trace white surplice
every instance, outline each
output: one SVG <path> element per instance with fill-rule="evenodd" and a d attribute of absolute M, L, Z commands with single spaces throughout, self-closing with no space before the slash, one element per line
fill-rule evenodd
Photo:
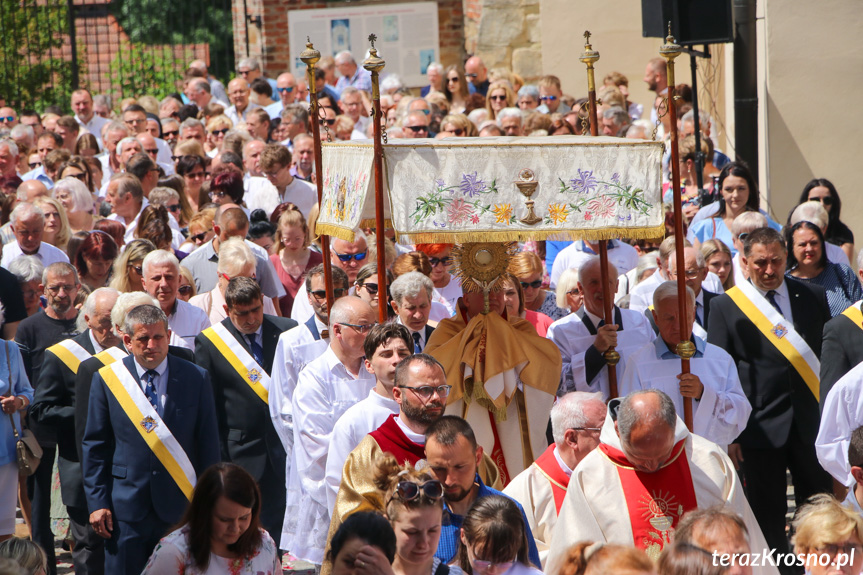
<path fill-rule="evenodd" d="M 609 399 L 608 369 L 605 365 L 591 382 L 587 382 L 586 375 L 585 354 L 595 341 L 596 336 L 591 334 L 580 315 L 587 312 L 582 309 L 576 313 L 570 314 L 555 322 L 548 328 L 547 337 L 555 343 L 560 350 L 562 358 L 561 391 L 581 391 L 592 392 L 601 391 L 605 400 Z M 617 377 L 619 381 L 623 374 L 626 362 L 630 354 L 655 339 L 655 334 L 647 318 L 643 314 L 625 309 L 620 309 L 622 328 L 617 334 L 618 344 L 615 348 L 622 358 L 617 365 Z M 593 325 L 598 325 L 598 320 Z"/>
<path fill-rule="evenodd" d="M 376 388 L 372 390 L 366 398 L 348 409 L 336 423 L 333 429 L 327 460 L 326 471 L 327 495 L 327 508 L 331 517 L 335 505 L 345 462 L 350 454 L 359 444 L 365 436 L 379 428 L 391 415 L 399 413 L 399 404 L 391 397 L 385 397 L 376 392 Z"/>
<path fill-rule="evenodd" d="M 628 507 L 616 465 L 599 449 L 595 449 L 582 460 L 573 472 L 552 538 L 549 556 L 545 569 L 545 573 L 558 573 L 570 547 L 580 541 L 595 541 L 633 546 L 633 534 Z M 770 552 L 767 543 L 747 501 L 732 462 L 721 448 L 700 436 L 689 433 L 679 416 L 675 431 L 675 443 L 685 439 L 684 449 L 689 465 L 698 508 L 702 509 L 716 505 L 725 505 L 741 516 L 748 530 L 752 553 Z M 615 430 L 610 406 L 600 437 L 601 442 L 620 451 L 621 445 Z M 753 568 L 755 575 L 778 574 L 778 569 L 769 567 Z"/>
<path fill-rule="evenodd" d="M 848 455 L 851 433 L 863 424 L 863 364 L 858 364 L 834 384 L 823 403 L 819 432 L 816 439 L 815 446 L 818 459 L 822 467 L 844 486 L 853 486 L 856 482 L 851 474 Z"/>
<path fill-rule="evenodd" d="M 292 400 L 294 446 L 288 486 L 286 511 L 280 547 L 288 550 L 296 557 L 318 565 L 323 562 L 330 517 L 327 506 L 327 492 L 325 478 L 327 457 L 333 427 L 347 409 L 366 398 L 375 385 L 375 377 L 361 366 L 357 377 L 352 376 L 329 347 L 321 356 L 310 363 L 300 372 Z"/>
<path fill-rule="evenodd" d="M 727 451 L 727 447 L 746 427 L 752 408 L 741 387 L 736 365 L 730 355 L 720 348 L 695 337 L 698 355 L 690 359 L 690 373 L 697 375 L 704 386 L 702 399 L 693 401 L 693 432 L 717 444 Z M 678 413 L 683 413 L 683 397 L 680 392 L 678 376 L 681 372 L 680 358 L 672 353 L 660 337 L 630 355 L 624 374 L 619 381 L 619 392 L 622 397 L 633 391 L 644 389 L 658 389 L 669 395 L 674 402 Z"/>

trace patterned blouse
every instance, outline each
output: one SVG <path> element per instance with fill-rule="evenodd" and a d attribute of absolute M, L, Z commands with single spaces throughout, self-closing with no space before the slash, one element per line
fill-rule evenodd
<path fill-rule="evenodd" d="M 170 533 L 160 541 L 141 575 L 274 575 L 282 573 L 282 567 L 274 541 L 266 531 L 261 529 L 262 540 L 260 548 L 250 557 L 230 559 L 211 554 L 209 564 L 206 571 L 200 571 L 195 565 L 190 553 L 187 535 L 189 528 L 187 525 Z"/>
<path fill-rule="evenodd" d="M 564 309 L 557 306 L 556 293 L 552 290 L 546 290 L 545 298 L 541 306 L 536 311 L 546 315 L 552 319 L 552 321 L 556 321 L 570 314 L 570 309 Z"/>
<path fill-rule="evenodd" d="M 808 279 L 791 276 L 790 271 L 787 275 L 801 281 L 818 285 L 826 290 L 828 304 L 832 318 L 840 314 L 851 305 L 863 298 L 863 289 L 854 272 L 849 266 L 828 261 L 824 270 L 813 278 Z"/>

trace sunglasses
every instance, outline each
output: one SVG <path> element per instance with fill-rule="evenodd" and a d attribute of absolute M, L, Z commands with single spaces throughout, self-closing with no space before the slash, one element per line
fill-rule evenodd
<path fill-rule="evenodd" d="M 477 78 L 478 76 L 478 74 L 474 73 L 466 73 L 465 76 L 467 78 Z"/>
<path fill-rule="evenodd" d="M 449 256 L 443 258 L 439 258 L 433 257 L 429 258 L 429 261 L 432 267 L 442 264 L 448 267 L 451 263 L 453 259 Z"/>
<path fill-rule="evenodd" d="M 185 286 L 180 286 L 178 289 L 178 293 L 181 295 L 190 295 L 192 292 L 192 286 L 188 285 L 183 285 Z"/>
<path fill-rule="evenodd" d="M 334 119 L 323 119 L 322 122 L 329 126 L 333 126 L 335 124 L 336 120 L 336 119 L 332 118 Z"/>
<path fill-rule="evenodd" d="M 454 130 L 451 130 L 451 134 L 452 133 L 457 136 L 462 136 L 462 135 L 464 132 L 464 130 L 460 128 L 458 128 Z"/>
<path fill-rule="evenodd" d="M 4 117 L 0 117 L 0 122 L 6 123 L 10 123 L 16 120 L 14 119 L 17 119 L 13 116 L 6 116 Z"/>
<path fill-rule="evenodd" d="M 225 192 L 221 191 L 213 191 L 208 194 L 208 196 L 212 199 L 227 197 L 229 195 Z"/>
<path fill-rule="evenodd" d="M 460 80 L 459 79 L 458 77 L 454 77 L 450 78 L 446 78 L 449 83 L 456 83 Z"/>
<path fill-rule="evenodd" d="M 488 98 L 494 101 L 505 101 L 507 96 L 503 95 L 493 95 Z"/>
<path fill-rule="evenodd" d="M 399 481 L 393 493 L 393 497 L 405 501 L 412 501 L 423 495 L 433 501 L 437 501 L 443 497 L 443 487 L 440 481 L 436 480 L 430 480 L 420 484 L 410 481 Z"/>
<path fill-rule="evenodd" d="M 832 205 L 834 199 L 830 196 L 824 196 L 826 197 L 816 198 L 811 198 L 807 200 L 810 201 L 818 201 L 822 203 L 823 205 L 828 206 Z"/>
<path fill-rule="evenodd" d="M 163 137 L 169 137 L 176 136 L 180 135 L 178 130 L 173 130 L 171 131 L 163 131 Z"/>
<path fill-rule="evenodd" d="M 574 288 L 569 291 L 566 292 L 567 295 L 574 296 L 579 295 L 579 292 L 578 288 Z"/>
<path fill-rule="evenodd" d="M 520 282 L 521 285 L 523 289 L 531 288 L 535 289 L 540 288 L 542 284 L 542 281 L 543 280 L 539 279 L 532 282 Z"/>
<path fill-rule="evenodd" d="M 230 130 L 226 128 L 225 129 L 221 129 L 215 130 L 210 131 L 210 134 L 215 135 L 224 135 Z"/>
<path fill-rule="evenodd" d="M 542 101 L 552 101 L 552 102 L 557 100 L 557 97 L 552 95 L 548 95 L 550 96 L 541 96 L 540 99 Z"/>
<path fill-rule="evenodd" d="M 315 290 L 310 292 L 316 299 L 320 300 L 324 300 L 327 294 L 325 290 Z M 348 290 L 344 288 L 335 288 L 333 291 L 334 298 L 341 298 L 346 294 Z"/>
<path fill-rule="evenodd" d="M 371 295 L 376 295 L 379 290 L 378 284 L 374 283 L 364 283 L 362 284 L 358 284 L 358 287 L 362 287 L 366 289 L 367 292 Z"/>
<path fill-rule="evenodd" d="M 130 265 L 129 267 L 133 269 L 138 275 L 143 275 L 143 270 L 142 266 L 140 266 Z"/>
<path fill-rule="evenodd" d="M 425 126 L 407 126 L 406 128 L 410 130 L 415 133 L 423 132 L 427 132 L 429 127 Z"/>
<path fill-rule="evenodd" d="M 358 262 L 363 260 L 367 257 L 368 253 L 367 251 L 362 252 L 354 254 L 338 254 L 337 252 L 333 251 L 340 261 L 345 262 L 350 262 L 352 259 Z"/>
<path fill-rule="evenodd" d="M 152 156 L 157 155 L 159 151 L 157 147 L 156 149 L 146 149 L 143 151 Z"/>
<path fill-rule="evenodd" d="M 281 93 L 290 93 L 293 91 L 294 87 L 284 87 L 282 88 L 277 88 L 277 91 Z"/>
<path fill-rule="evenodd" d="M 172 161 L 176 162 L 183 158 L 192 157 L 194 156 L 192 155 L 172 155 L 171 157 Z"/>
<path fill-rule="evenodd" d="M 34 163 L 29 163 L 28 165 L 30 169 L 34 169 L 43 165 L 42 162 L 32 162 Z"/>
<path fill-rule="evenodd" d="M 205 231 L 198 234 L 192 235 L 188 238 L 192 241 L 195 242 L 204 241 L 206 237 L 206 235 L 212 231 L 212 229 Z"/>
<path fill-rule="evenodd" d="M 67 176 L 75 178 L 82 182 L 86 181 L 86 174 L 82 172 L 83 173 L 74 174 L 70 174 Z"/>
<path fill-rule="evenodd" d="M 166 206 L 166 208 L 171 212 L 177 212 L 181 211 L 181 205 L 179 204 L 174 204 L 176 205 Z"/>

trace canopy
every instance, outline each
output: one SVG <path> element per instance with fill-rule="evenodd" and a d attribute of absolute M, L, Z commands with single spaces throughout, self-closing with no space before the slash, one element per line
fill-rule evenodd
<path fill-rule="evenodd" d="M 384 146 L 384 207 L 387 224 L 395 229 L 402 243 L 454 243 L 574 237 L 594 240 L 616 238 L 654 238 L 664 236 L 664 214 L 661 189 L 661 160 L 664 146 L 660 142 L 604 137 L 559 136 L 551 137 L 497 138 L 394 139 Z M 323 145 L 323 197 L 316 232 L 352 241 L 354 228 L 374 226 L 373 142 L 364 140 Z"/>

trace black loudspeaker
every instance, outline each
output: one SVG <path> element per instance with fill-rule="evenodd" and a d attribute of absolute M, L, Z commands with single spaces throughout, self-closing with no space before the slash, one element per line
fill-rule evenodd
<path fill-rule="evenodd" d="M 642 12 L 643 36 L 665 38 L 668 31 L 668 24 L 670 20 L 672 32 L 678 44 L 685 45 L 726 43 L 733 42 L 733 24 L 731 0 L 641 0 Z"/>

